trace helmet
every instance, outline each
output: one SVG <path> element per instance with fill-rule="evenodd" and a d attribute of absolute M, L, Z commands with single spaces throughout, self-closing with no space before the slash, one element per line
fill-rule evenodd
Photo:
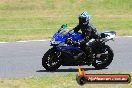
<path fill-rule="evenodd" d="M 88 23 L 90 19 L 90 14 L 89 16 L 88 12 L 84 11 L 86 12 L 82 12 L 79 16 L 79 24 L 82 24 L 80 25 L 84 24 L 83 25 L 86 24 Z"/>

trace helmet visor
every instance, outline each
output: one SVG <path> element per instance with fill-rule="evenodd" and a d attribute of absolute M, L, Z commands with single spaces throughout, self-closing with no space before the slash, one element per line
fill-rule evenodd
<path fill-rule="evenodd" d="M 84 17 L 79 17 L 79 23 L 85 23 L 86 22 L 86 18 Z"/>

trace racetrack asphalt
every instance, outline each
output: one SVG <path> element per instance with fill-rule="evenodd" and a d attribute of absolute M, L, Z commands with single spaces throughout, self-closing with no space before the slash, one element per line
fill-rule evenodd
<path fill-rule="evenodd" d="M 45 41 L 38 41 L 20 42 L 14 42 L 4 43 L 0 43 L 0 78 L 17 77 L 22 77 L 39 76 L 60 74 L 73 73 L 77 74 L 77 66 L 62 66 L 55 72 L 48 72 L 42 67 L 41 62 L 43 56 L 46 51 L 50 48 L 50 44 L 49 40 Z M 132 72 L 132 38 L 130 37 L 118 37 L 120 38 L 116 38 L 114 42 L 112 41 L 108 42 L 107 44 L 113 49 L 114 53 L 115 54 L 114 59 L 110 66 L 109 65 L 107 69 L 97 70 L 93 68 L 95 67 L 89 66 L 83 66 L 87 71 L 89 73 L 101 73 L 105 72 L 109 73 L 118 72 Z"/>

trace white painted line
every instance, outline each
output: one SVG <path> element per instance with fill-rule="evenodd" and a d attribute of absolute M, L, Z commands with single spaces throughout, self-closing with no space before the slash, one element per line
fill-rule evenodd
<path fill-rule="evenodd" d="M 120 36 L 123 37 L 132 37 L 132 36 Z"/>
<path fill-rule="evenodd" d="M 8 42 L 0 42 L 1 43 L 5 44 L 3 43 L 10 43 Z"/>
<path fill-rule="evenodd" d="M 49 41 L 51 39 L 48 39 L 44 40 L 25 40 L 21 41 L 9 42 L 0 42 L 1 44 L 4 43 L 16 43 L 14 42 L 20 43 L 33 42 L 40 42 Z"/>
<path fill-rule="evenodd" d="M 25 41 L 27 40 L 23 41 L 15 41 L 18 42 L 34 42 L 41 41 L 39 42 L 43 41 L 42 42 L 44 41 L 48 41 L 49 39 L 45 40 L 29 40 Z"/>
<path fill-rule="evenodd" d="M 16 42 L 20 43 L 33 42 L 40 42 L 49 41 L 51 39 L 47 39 L 45 40 L 29 40 L 17 41 Z M 121 37 L 126 38 L 124 37 L 128 38 L 132 38 L 132 36 L 118 36 L 114 38 L 123 38 Z M 0 42 L 1 44 L 4 43 L 2 44 L 7 43 L 13 43 L 11 42 Z"/>
<path fill-rule="evenodd" d="M 114 37 L 117 38 L 132 38 L 132 36 L 116 36 L 118 37 Z"/>

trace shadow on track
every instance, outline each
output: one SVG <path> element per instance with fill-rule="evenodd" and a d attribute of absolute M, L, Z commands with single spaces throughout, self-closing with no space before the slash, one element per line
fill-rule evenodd
<path fill-rule="evenodd" d="M 70 68 L 68 69 L 58 69 L 55 71 L 53 72 L 78 72 L 78 69 L 76 68 Z M 85 68 L 84 67 L 85 71 L 92 70 L 101 70 L 103 69 L 90 68 Z M 44 70 L 38 70 L 35 72 L 48 72 L 50 71 Z M 109 68 L 104 68 L 107 69 Z"/>

